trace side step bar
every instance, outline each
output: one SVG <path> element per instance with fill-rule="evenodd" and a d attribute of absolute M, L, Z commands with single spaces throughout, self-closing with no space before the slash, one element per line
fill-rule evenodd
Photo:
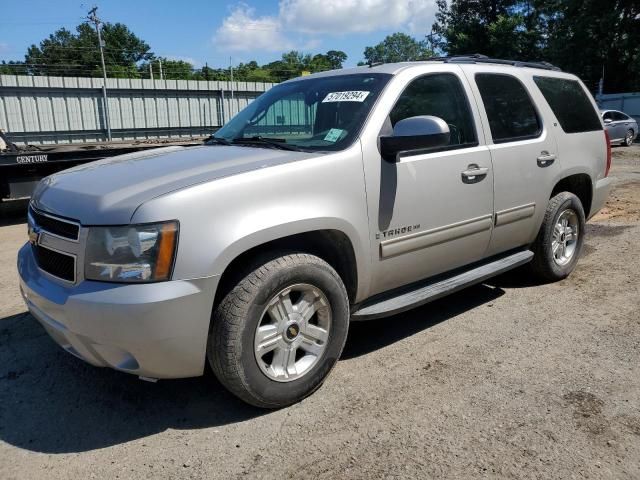
<path fill-rule="evenodd" d="M 427 283 L 411 286 L 392 297 L 387 296 L 364 303 L 350 315 L 353 321 L 371 320 L 397 314 L 430 302 L 474 284 L 480 283 L 492 277 L 527 263 L 533 258 L 533 251 L 524 250 L 481 264 L 464 271 L 444 278 L 440 277 Z"/>

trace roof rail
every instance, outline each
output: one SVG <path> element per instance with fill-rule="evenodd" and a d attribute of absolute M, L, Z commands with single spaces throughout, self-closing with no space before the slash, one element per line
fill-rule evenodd
<path fill-rule="evenodd" d="M 547 62 L 541 62 L 523 61 L 499 59 L 490 58 L 485 55 L 475 53 L 477 54 L 470 54 L 450 56 L 431 57 L 426 59 L 426 61 L 442 61 L 445 63 L 481 63 L 505 65 L 509 65 L 519 67 L 535 68 L 548 70 L 561 71 L 561 69 Z"/>

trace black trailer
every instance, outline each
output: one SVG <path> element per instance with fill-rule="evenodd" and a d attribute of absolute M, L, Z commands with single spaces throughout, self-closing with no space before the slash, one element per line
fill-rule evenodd
<path fill-rule="evenodd" d="M 8 147 L 6 151 L 0 153 L 0 201 L 22 199 L 30 197 L 37 183 L 44 177 L 79 164 L 85 163 L 109 157 L 143 150 L 176 145 L 187 146 L 203 144 L 204 138 L 146 140 L 129 142 L 110 142 L 57 145 L 17 146 L 12 143 L 0 132 Z"/>

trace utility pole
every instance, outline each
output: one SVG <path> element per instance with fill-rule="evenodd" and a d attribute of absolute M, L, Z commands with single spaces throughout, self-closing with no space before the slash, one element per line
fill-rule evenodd
<path fill-rule="evenodd" d="M 112 139 L 110 125 L 109 112 L 106 87 L 107 79 L 103 48 L 105 47 L 101 36 L 100 25 L 101 22 L 97 16 L 97 6 L 94 6 L 88 13 L 87 17 L 90 22 L 94 23 L 98 38 L 103 75 L 103 85 L 102 89 L 104 106 L 105 119 L 105 123 L 107 130 L 107 137 L 110 142 Z"/>
<path fill-rule="evenodd" d="M 152 62 L 149 62 L 149 69 L 150 75 L 150 79 L 153 80 L 153 73 L 152 66 Z"/>
<path fill-rule="evenodd" d="M 233 114 L 234 91 L 234 83 L 233 85 L 234 79 L 233 74 L 232 57 L 230 57 L 230 77 L 231 81 L 230 90 L 231 100 L 230 109 L 230 116 L 234 115 Z"/>
<path fill-rule="evenodd" d="M 159 68 L 160 80 L 161 80 L 165 79 L 163 77 L 162 62 L 160 58 L 159 61 Z"/>

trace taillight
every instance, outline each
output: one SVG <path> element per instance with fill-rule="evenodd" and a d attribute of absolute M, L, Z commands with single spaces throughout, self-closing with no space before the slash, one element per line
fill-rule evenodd
<path fill-rule="evenodd" d="M 606 148 L 606 165 L 604 175 L 606 178 L 608 175 L 611 167 L 612 161 L 612 153 L 610 139 L 609 135 L 607 130 L 605 128 L 604 132 L 605 136 Z"/>

